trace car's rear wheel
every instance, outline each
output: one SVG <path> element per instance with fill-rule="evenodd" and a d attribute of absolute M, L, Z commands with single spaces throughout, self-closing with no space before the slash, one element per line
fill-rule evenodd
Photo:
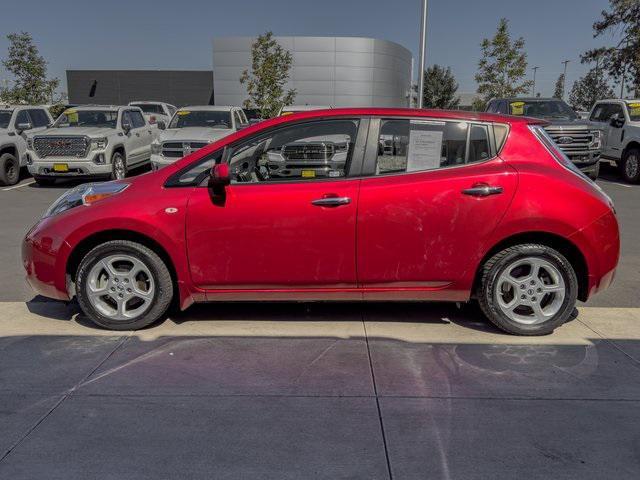
<path fill-rule="evenodd" d="M 490 321 L 506 332 L 518 335 L 542 335 L 550 333 L 567 321 L 575 308 L 578 291 L 577 276 L 569 261 L 557 251 L 545 245 L 533 244 L 523 244 L 506 248 L 492 257 L 484 264 L 479 294 L 479 302 L 483 311 Z"/>
<path fill-rule="evenodd" d="M 97 325 L 113 330 L 134 330 L 143 328 L 159 320 L 166 312 L 171 302 L 173 294 L 173 282 L 169 271 L 163 260 L 152 250 L 138 243 L 124 240 L 115 240 L 99 245 L 86 254 L 80 264 L 76 279 L 76 291 L 79 304 L 83 312 Z"/>
<path fill-rule="evenodd" d="M 14 155 L 9 153 L 5 153 L 0 156 L 0 185 L 14 185 L 18 182 L 20 175 L 20 167 L 18 162 Z"/>
<path fill-rule="evenodd" d="M 640 183 L 640 150 L 635 148 L 625 151 L 620 163 L 620 172 L 625 181 L 632 183 Z"/>

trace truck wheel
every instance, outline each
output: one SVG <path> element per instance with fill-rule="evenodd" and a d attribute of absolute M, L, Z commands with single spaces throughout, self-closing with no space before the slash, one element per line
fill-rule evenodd
<path fill-rule="evenodd" d="M 503 250 L 492 257 L 484 264 L 478 297 L 481 308 L 490 321 L 499 328 L 509 333 L 528 336 L 548 334 L 566 322 L 574 310 L 578 292 L 578 282 L 574 269 L 565 257 L 555 250 L 547 246 L 538 244 L 521 244 Z"/>
<path fill-rule="evenodd" d="M 0 156 L 0 184 L 5 185 L 14 185 L 18 182 L 20 175 L 20 167 L 15 156 L 9 153 L 5 153 Z"/>
<path fill-rule="evenodd" d="M 598 180 L 600 168 L 600 164 L 599 161 L 596 165 L 594 170 L 588 174 L 589 178 L 594 181 Z"/>
<path fill-rule="evenodd" d="M 127 167 L 126 163 L 125 158 L 120 152 L 114 152 L 111 158 L 112 169 L 111 180 L 120 180 L 126 178 L 127 174 Z"/>
<path fill-rule="evenodd" d="M 625 181 L 632 183 L 640 183 L 640 150 L 633 148 L 624 152 L 622 159 L 620 162 L 620 172 Z"/>
<path fill-rule="evenodd" d="M 43 177 L 39 176 L 35 176 L 33 177 L 37 185 L 42 187 L 51 186 L 55 183 L 55 178 Z"/>
<path fill-rule="evenodd" d="M 76 289 L 78 302 L 82 310 L 95 324 L 111 330 L 136 330 L 147 326 L 162 318 L 170 305 L 173 295 L 173 282 L 169 271 L 165 263 L 154 251 L 136 242 L 121 240 L 114 240 L 99 245 L 91 250 L 81 261 L 76 278 Z"/>

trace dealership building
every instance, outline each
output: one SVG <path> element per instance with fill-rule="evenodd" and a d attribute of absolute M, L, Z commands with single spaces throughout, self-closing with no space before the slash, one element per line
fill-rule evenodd
<path fill-rule="evenodd" d="M 324 105 L 339 107 L 364 106 L 399 107 L 408 106 L 411 88 L 413 59 L 410 51 L 398 44 L 384 40 L 358 37 L 276 37 L 277 42 L 292 54 L 293 62 L 287 87 L 296 90 L 295 104 Z M 125 104 L 133 100 L 151 100 L 164 101 L 180 106 L 191 104 L 241 105 L 247 97 L 245 86 L 238 81 L 245 69 L 250 70 L 252 37 L 222 37 L 213 39 L 213 71 L 153 70 L 66 70 L 69 104 Z"/>

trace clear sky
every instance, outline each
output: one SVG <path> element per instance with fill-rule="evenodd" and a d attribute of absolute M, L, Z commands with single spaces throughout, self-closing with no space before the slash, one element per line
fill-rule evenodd
<path fill-rule="evenodd" d="M 2 1 L 7 3 L 0 14 L 0 57 L 5 58 L 7 47 L 6 34 L 24 30 L 32 34 L 41 52 L 49 62 L 50 73 L 65 81 L 65 69 L 113 68 L 136 69 L 212 69 L 211 39 L 216 36 L 255 35 L 270 30 L 279 35 L 367 36 L 395 41 L 413 51 L 417 63 L 419 36 L 420 0 L 109 0 L 105 1 L 37 0 L 22 2 Z M 463 92 L 474 92 L 476 87 L 473 79 L 480 53 L 479 44 L 483 38 L 493 35 L 500 17 L 509 18 L 512 35 L 525 37 L 530 67 L 538 65 L 537 83 L 543 95 L 551 95 L 555 81 L 562 70 L 561 60 L 569 59 L 568 86 L 587 69 L 579 63 L 580 52 L 611 41 L 609 35 L 594 41 L 591 25 L 608 5 L 608 0 L 429 0 L 427 62 L 451 66 Z M 0 81 L 8 74 L 0 69 Z"/>

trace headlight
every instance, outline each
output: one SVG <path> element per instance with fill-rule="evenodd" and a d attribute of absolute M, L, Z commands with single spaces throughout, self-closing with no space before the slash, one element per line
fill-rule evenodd
<path fill-rule="evenodd" d="M 130 185 L 126 183 L 115 183 L 109 182 L 107 183 L 92 183 L 81 185 L 71 189 L 65 193 L 52 204 L 42 217 L 45 218 L 56 215 L 73 208 L 84 205 L 88 206 L 99 201 L 124 191 Z"/>
<path fill-rule="evenodd" d="M 161 146 L 161 144 L 156 142 L 152 142 L 151 145 L 151 153 L 154 154 L 160 154 L 162 149 Z"/>
<path fill-rule="evenodd" d="M 94 150 L 101 150 L 105 149 L 108 143 L 108 142 L 107 138 L 94 138 L 92 139 L 91 140 L 91 149 Z"/>

